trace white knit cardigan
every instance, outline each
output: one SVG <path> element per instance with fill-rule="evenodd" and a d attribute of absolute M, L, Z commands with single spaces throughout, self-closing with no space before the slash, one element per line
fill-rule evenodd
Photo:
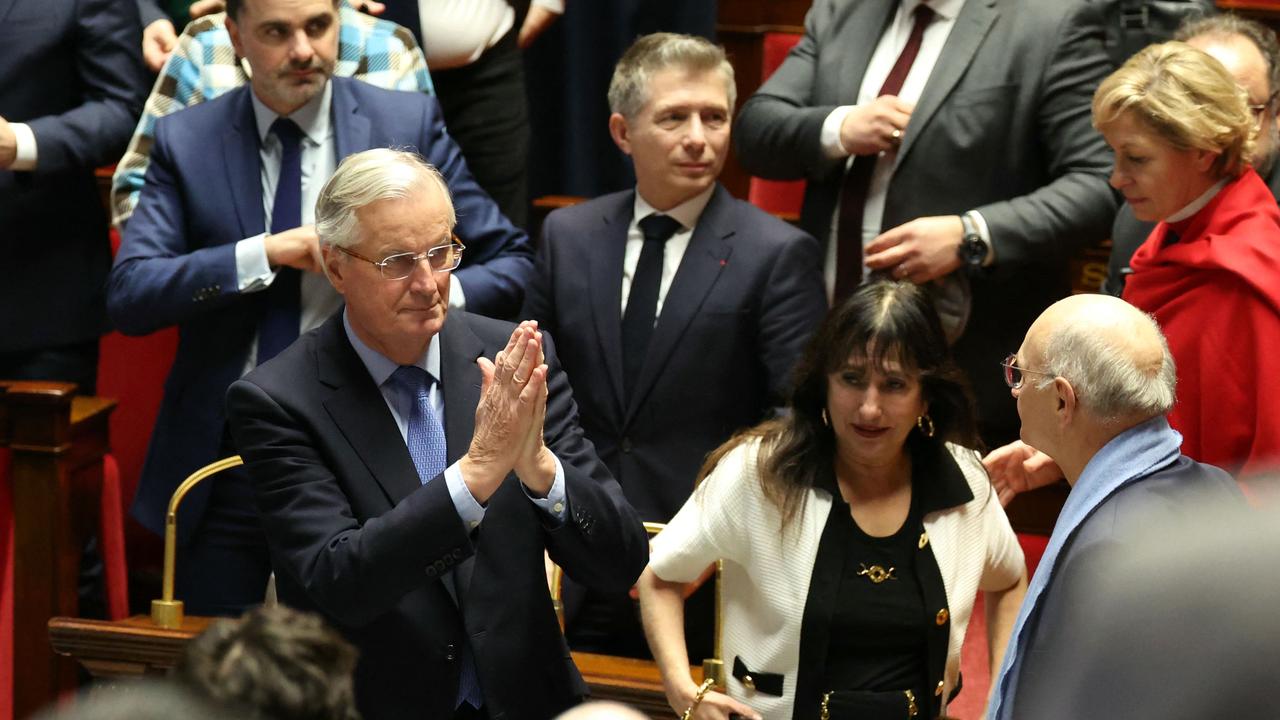
<path fill-rule="evenodd" d="M 758 710 L 766 720 L 789 720 L 792 716 L 798 661 L 801 624 L 819 542 L 832 506 L 832 498 L 825 490 L 811 489 L 783 536 L 779 508 L 763 495 L 757 472 L 758 440 L 744 443 L 727 454 L 663 531 L 653 539 L 650 566 L 659 577 L 670 582 L 693 582 L 717 557 L 724 560 L 721 594 L 723 629 L 721 656 L 729 669 L 737 656 L 753 671 L 784 674 L 783 694 L 780 698 L 750 690 L 730 676 L 728 694 Z M 1022 550 L 990 485 L 989 479 L 974 450 L 947 444 L 975 495 L 973 501 L 926 515 L 923 522 L 941 574 L 948 601 L 952 632 L 948 644 L 943 704 L 958 680 L 961 648 L 978 590 L 1003 590 L 1016 582 L 1025 566 Z"/>

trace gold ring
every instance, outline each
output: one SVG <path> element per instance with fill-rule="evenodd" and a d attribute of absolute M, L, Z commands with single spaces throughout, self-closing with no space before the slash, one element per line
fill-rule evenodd
<path fill-rule="evenodd" d="M 891 134 L 892 140 L 896 142 L 900 141 L 902 134 L 901 130 L 895 128 Z"/>
<path fill-rule="evenodd" d="M 512 379 L 515 383 L 520 384 L 524 384 L 528 381 L 525 379 L 521 379 L 513 371 Z"/>

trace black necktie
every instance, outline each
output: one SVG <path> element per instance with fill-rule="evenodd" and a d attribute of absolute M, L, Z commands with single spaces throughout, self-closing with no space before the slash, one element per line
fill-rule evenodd
<path fill-rule="evenodd" d="M 269 288 L 262 293 L 265 306 L 259 320 L 257 364 L 265 363 L 297 339 L 300 325 L 300 288 L 301 272 L 295 268 L 281 267 Z M 279 233 L 301 226 L 301 141 L 304 135 L 295 122 L 286 118 L 278 118 L 271 126 L 270 132 L 278 137 L 282 147 L 281 164 L 272 208 L 271 233 Z"/>
<path fill-rule="evenodd" d="M 644 237 L 644 244 L 632 278 L 626 309 L 622 323 L 622 342 L 625 391 L 629 397 L 643 364 L 655 323 L 657 302 L 662 278 L 665 242 L 682 227 L 679 222 L 665 215 L 652 214 L 639 221 L 639 227 Z"/>

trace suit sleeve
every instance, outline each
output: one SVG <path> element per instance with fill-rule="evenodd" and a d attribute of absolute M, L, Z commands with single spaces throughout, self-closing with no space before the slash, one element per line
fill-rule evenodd
<path fill-rule="evenodd" d="M 442 477 L 426 483 L 384 514 L 359 523 L 339 482 L 330 469 L 314 437 L 274 397 L 253 382 L 241 379 L 232 385 L 227 396 L 230 428 L 254 483 L 254 494 L 265 532 L 271 539 L 275 567 L 291 574 L 323 611 L 352 627 L 361 627 L 394 607 L 405 594 L 423 584 L 428 567 L 447 557 L 450 567 L 474 553 L 474 549 Z"/>
<path fill-rule="evenodd" d="M 1048 176 L 1054 180 L 1028 194 L 977 208 L 989 227 L 997 264 L 1062 263 L 1083 246 L 1107 237 L 1118 208 L 1117 198 L 1106 182 L 1113 158 L 1102 137 L 1091 125 L 1091 95 L 1113 69 L 1104 48 L 1102 20 L 1096 3 L 1077 2 L 1053 35 L 1059 42 L 1045 65 L 1038 108 L 1039 143 L 1045 148 Z"/>
<path fill-rule="evenodd" d="M 461 267 L 453 273 L 464 289 L 468 312 L 495 317 L 510 317 L 519 311 L 524 291 L 532 273 L 532 250 L 525 232 L 517 228 L 502 214 L 493 200 L 474 180 L 456 143 L 447 133 L 437 100 L 423 96 L 424 110 L 419 149 L 425 159 L 442 173 L 451 193 L 457 219 L 455 231 L 466 247 Z"/>
<path fill-rule="evenodd" d="M 806 15 L 804 35 L 779 68 L 742 107 L 733 131 L 736 154 L 745 169 L 751 174 L 772 179 L 797 179 L 805 177 L 822 177 L 844 159 L 831 159 L 823 153 L 820 140 L 822 125 L 828 115 L 837 107 L 833 104 L 815 104 L 813 89 L 817 80 L 819 54 L 831 24 L 831 0 L 818 0 Z"/>
<path fill-rule="evenodd" d="M 821 268 L 822 259 L 817 242 L 807 234 L 800 233 L 785 242 L 772 267 L 760 305 L 761 311 L 758 328 L 761 356 L 767 372 L 771 401 L 780 405 L 789 397 L 793 371 L 806 345 L 827 312 L 827 302 Z"/>
<path fill-rule="evenodd" d="M 79 5 L 75 36 L 67 45 L 75 54 L 77 82 L 82 86 L 83 103 L 61 114 L 32 119 L 27 122 L 36 140 L 38 156 L 37 174 L 56 173 L 77 168 L 91 168 L 115 162 L 127 142 L 138 116 L 149 80 L 141 59 L 141 28 L 135 2 L 128 0 L 86 0 Z"/>
<path fill-rule="evenodd" d="M 161 121 L 156 128 L 157 138 L 147 175 L 146 187 L 132 220 L 126 227 L 120 248 L 107 282 L 107 310 L 113 326 L 127 334 L 145 334 L 178 323 L 196 313 L 225 307 L 239 297 L 235 261 L 235 242 L 193 249 L 186 232 L 185 200 L 172 159 L 167 123 Z"/>
<path fill-rule="evenodd" d="M 524 320 L 528 319 L 537 320 L 541 330 L 554 334 L 558 329 L 556 325 L 557 314 L 555 300 L 555 254 L 553 249 L 557 234 L 555 227 L 559 224 L 556 212 L 551 212 L 544 221 L 534 263 L 530 284 L 526 287 L 523 307 L 518 318 Z"/>
<path fill-rule="evenodd" d="M 644 568 L 648 557 L 648 539 L 639 517 L 626 500 L 620 486 L 597 456 L 594 448 L 581 429 L 568 378 L 559 365 L 549 333 L 543 336 L 548 367 L 548 401 L 544 431 L 547 447 L 560 459 L 565 471 L 566 494 L 568 499 L 568 521 L 560 525 L 547 527 L 548 551 L 552 559 L 575 581 L 602 592 L 624 591 L 634 583 Z"/>

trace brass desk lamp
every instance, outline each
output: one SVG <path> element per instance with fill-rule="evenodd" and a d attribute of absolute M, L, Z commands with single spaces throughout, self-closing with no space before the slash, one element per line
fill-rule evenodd
<path fill-rule="evenodd" d="M 236 455 L 216 461 L 194 472 L 181 483 L 173 494 L 168 505 L 165 520 L 164 553 L 162 591 L 162 599 L 152 601 L 151 610 L 152 623 L 167 630 L 181 627 L 184 618 L 183 601 L 174 599 L 174 584 L 176 549 L 176 515 L 180 502 L 193 487 L 214 474 L 243 464 L 242 456 Z"/>

